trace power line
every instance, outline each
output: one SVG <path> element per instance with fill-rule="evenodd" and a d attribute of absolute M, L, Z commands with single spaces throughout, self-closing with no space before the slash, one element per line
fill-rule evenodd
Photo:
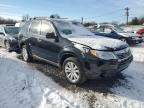
<path fill-rule="evenodd" d="M 120 9 L 116 10 L 106 13 L 96 16 L 92 17 L 85 17 L 85 19 L 93 19 L 98 17 L 102 17 L 111 15 L 119 12 L 123 10 L 124 9 Z"/>
<path fill-rule="evenodd" d="M 124 16 L 122 16 L 122 13 L 121 16 L 116 16 L 116 17 L 112 14 L 115 14 L 125 10 L 126 20 L 127 25 L 130 17 L 131 18 L 130 16 L 129 18 L 129 12 L 130 8 L 126 7 L 125 9 L 120 9 L 109 12 L 96 16 L 92 17 L 82 17 L 81 21 L 84 21 L 84 19 L 88 20 L 86 19 L 92 19 L 101 18 L 102 16 L 102 19 L 107 19 L 110 15 L 111 19 L 117 18 L 115 19 L 119 18 L 118 19 L 123 17 L 124 18 Z M 135 8 L 131 8 L 131 10 L 137 9 L 141 9 L 144 8 L 144 6 L 142 6 Z"/>

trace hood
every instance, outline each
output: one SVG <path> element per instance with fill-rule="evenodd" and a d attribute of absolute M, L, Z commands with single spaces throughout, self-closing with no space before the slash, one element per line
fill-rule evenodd
<path fill-rule="evenodd" d="M 126 43 L 119 40 L 108 38 L 96 36 L 91 37 L 93 36 L 85 36 L 83 37 L 72 37 L 68 38 L 68 40 L 78 43 L 88 46 L 94 49 L 101 50 L 115 50 L 122 49 L 128 46 Z"/>
<path fill-rule="evenodd" d="M 131 37 L 138 36 L 134 33 L 130 33 L 126 32 L 127 33 L 118 33 L 118 34 L 123 36 L 126 37 Z"/>

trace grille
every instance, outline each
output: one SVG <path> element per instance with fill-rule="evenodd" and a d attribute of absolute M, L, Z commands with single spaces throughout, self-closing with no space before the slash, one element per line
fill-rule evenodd
<path fill-rule="evenodd" d="M 115 51 L 115 53 L 119 59 L 124 59 L 130 56 L 131 55 L 131 51 L 130 50 L 126 48 L 126 49 L 121 50 L 119 51 Z"/>

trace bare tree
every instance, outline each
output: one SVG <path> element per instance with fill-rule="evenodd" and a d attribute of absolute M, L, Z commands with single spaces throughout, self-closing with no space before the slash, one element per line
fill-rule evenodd
<path fill-rule="evenodd" d="M 6 19 L 2 17 L 0 17 L 0 24 L 14 24 L 18 21 L 11 19 Z"/>
<path fill-rule="evenodd" d="M 53 14 L 49 16 L 51 17 L 49 18 L 55 18 L 59 19 L 61 17 L 57 14 Z"/>
<path fill-rule="evenodd" d="M 30 19 L 30 18 L 29 14 L 25 14 L 27 15 L 22 16 L 22 21 L 24 21 L 24 22 Z"/>

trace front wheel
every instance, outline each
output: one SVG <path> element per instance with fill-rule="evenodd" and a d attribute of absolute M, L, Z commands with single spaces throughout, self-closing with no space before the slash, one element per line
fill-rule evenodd
<path fill-rule="evenodd" d="M 80 63 L 76 58 L 72 57 L 68 58 L 64 61 L 63 66 L 63 70 L 66 78 L 70 83 L 74 84 L 79 85 L 85 82 L 86 80 L 85 72 L 84 72 Z"/>
<path fill-rule="evenodd" d="M 26 45 L 25 44 L 22 48 L 22 54 L 23 60 L 27 62 L 31 61 L 32 57 L 31 56 L 30 51 Z"/>

